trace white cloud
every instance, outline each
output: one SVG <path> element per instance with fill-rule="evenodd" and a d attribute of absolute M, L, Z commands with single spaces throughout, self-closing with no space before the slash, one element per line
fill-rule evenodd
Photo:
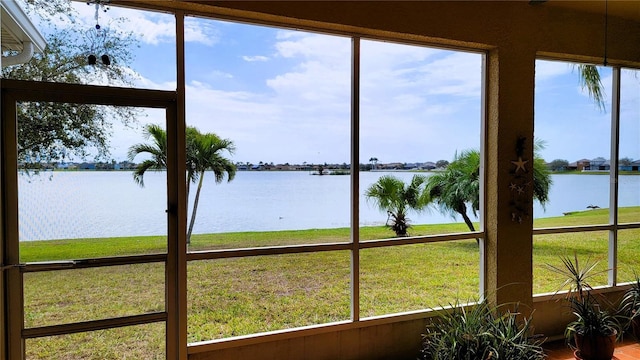
<path fill-rule="evenodd" d="M 268 61 L 269 59 L 268 57 L 264 56 L 256 55 L 258 56 L 242 56 L 242 58 L 244 61 L 251 62 L 261 62 Z"/>
<path fill-rule="evenodd" d="M 430 58 L 441 54 L 441 50 L 419 46 L 414 46 L 394 43 L 390 42 L 372 41 L 361 41 L 361 53 L 363 68 L 363 72 L 368 70 L 364 66 L 374 69 L 386 69 L 413 68 L 426 61 Z"/>
<path fill-rule="evenodd" d="M 564 75 L 572 72 L 573 70 L 571 64 L 567 62 L 558 61 L 540 60 L 535 61 L 535 73 L 536 81 L 543 81 L 552 79 L 558 76 Z"/>
<path fill-rule="evenodd" d="M 156 45 L 160 43 L 170 43 L 175 42 L 175 35 L 176 27 L 174 17 L 168 14 L 156 12 L 130 9 L 116 6 L 110 6 L 108 11 L 98 11 L 98 21 L 103 28 L 111 27 L 120 32 L 132 32 L 143 42 L 149 44 Z M 185 41 L 201 43 L 208 46 L 215 44 L 219 39 L 219 33 L 210 21 L 205 21 L 188 16 L 185 20 Z M 96 23 L 94 6 L 88 6 L 84 3 L 73 3 L 73 5 L 80 15 L 78 20 L 90 29 L 94 27 Z M 127 21 L 121 22 L 116 20 L 123 17 Z"/>
<path fill-rule="evenodd" d="M 297 65 L 290 67 L 284 72 L 267 80 L 266 84 L 277 93 L 276 102 L 289 109 L 296 108 L 319 114 L 342 114 L 349 109 L 350 93 L 350 39 L 312 34 L 295 34 L 291 32 L 279 31 L 277 39 L 287 39 L 274 44 L 277 50 L 276 59 L 279 57 L 298 61 Z"/>
<path fill-rule="evenodd" d="M 231 79 L 234 77 L 233 74 L 217 70 L 215 70 L 211 72 L 209 78 L 216 79 Z"/>
<path fill-rule="evenodd" d="M 274 46 L 276 53 L 266 62 L 257 61 L 249 83 L 245 83 L 238 69 L 228 64 L 212 69 L 187 85 L 187 124 L 233 140 L 237 148 L 232 160 L 257 163 L 261 161 L 299 163 L 306 162 L 349 162 L 351 103 L 351 40 L 344 38 L 283 31 L 279 31 Z M 456 150 L 477 147 L 479 143 L 479 102 L 480 56 L 386 43 L 369 42 L 362 54 L 361 149 L 363 157 L 375 156 L 386 161 L 435 161 L 441 159 L 451 159 Z M 153 89 L 175 90 L 175 81 L 159 82 L 141 76 L 135 86 Z M 235 91 L 221 91 L 219 79 L 237 79 L 232 84 Z M 136 137 L 129 135 L 124 143 L 138 141 Z M 243 55 L 227 54 L 229 59 Z M 247 48 L 238 48 L 240 53 Z"/>
<path fill-rule="evenodd" d="M 481 55 L 461 52 L 453 52 L 442 58 L 422 67 L 421 71 L 425 76 L 421 81 L 429 86 L 431 94 L 449 95 L 456 96 L 467 96 L 476 97 L 480 95 L 481 89 L 482 66 Z"/>
<path fill-rule="evenodd" d="M 177 84 L 175 81 L 163 82 L 156 82 L 148 78 L 141 78 L 136 82 L 135 86 L 139 88 L 159 90 L 173 91 L 177 88 Z"/>
<path fill-rule="evenodd" d="M 209 46 L 216 44 L 220 38 L 220 34 L 217 28 L 213 26 L 213 22 L 195 18 L 185 18 L 185 42 L 194 42 L 203 44 Z"/>
<path fill-rule="evenodd" d="M 326 132 L 321 129 L 323 125 L 321 121 L 315 121 L 304 115 L 304 111 L 296 108 L 285 108 L 277 104 L 279 99 L 262 94 L 245 91 L 220 91 L 206 84 L 198 82 L 193 82 L 187 86 L 187 105 L 188 125 L 195 126 L 202 131 L 213 132 L 222 137 L 232 139 L 236 145 L 237 151 L 234 157 L 234 161 L 248 161 L 256 163 L 260 161 L 280 161 L 285 162 L 306 161 L 300 150 L 312 146 L 315 137 Z M 308 131 L 300 131 L 300 126 L 308 127 Z"/>
<path fill-rule="evenodd" d="M 175 37 L 175 23 L 170 16 L 163 14 L 123 8 L 115 6 L 110 6 L 108 11 L 99 11 L 97 21 L 95 18 L 95 5 L 88 6 L 84 3 L 79 2 L 73 4 L 79 15 L 77 21 L 85 25 L 90 32 L 98 22 L 102 28 L 124 33 L 132 32 L 145 43 L 156 44 L 160 42 L 174 41 Z M 126 20 L 120 21 L 121 18 Z"/>
<path fill-rule="evenodd" d="M 232 44 L 238 53 L 226 53 L 225 58 L 255 61 L 249 78 L 230 62 L 219 62 L 205 74 L 187 85 L 187 122 L 203 131 L 212 131 L 235 142 L 237 151 L 232 160 L 253 162 L 266 161 L 298 163 L 306 162 L 349 162 L 351 103 L 351 40 L 347 38 L 282 30 L 274 33 L 273 54 L 266 56 L 243 56 L 249 47 L 237 47 L 232 36 L 220 44 Z M 479 146 L 481 55 L 443 51 L 423 47 L 368 41 L 362 47 L 361 108 L 362 157 L 376 156 L 387 161 L 419 161 L 451 159 L 455 151 Z M 146 88 L 175 89 L 175 83 L 155 83 L 148 79 L 140 79 Z M 231 83 L 224 83 L 235 91 L 223 91 L 219 79 L 236 79 Z"/>
<path fill-rule="evenodd" d="M 316 34 L 312 34 L 289 31 L 279 31 L 277 35 L 277 41 L 275 45 L 277 55 L 286 58 L 312 59 L 329 64 L 343 63 L 345 59 L 350 59 L 350 39 L 341 37 Z"/>

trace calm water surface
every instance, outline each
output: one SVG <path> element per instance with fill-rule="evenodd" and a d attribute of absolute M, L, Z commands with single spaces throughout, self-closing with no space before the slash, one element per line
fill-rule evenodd
<path fill-rule="evenodd" d="M 21 176 L 19 182 L 19 223 L 20 241 L 92 237 L 101 237 L 166 234 L 166 176 L 164 172 L 152 172 L 145 174 L 145 188 L 134 183 L 131 172 L 97 172 L 85 171 L 45 173 L 31 177 Z M 312 176 L 306 172 L 238 172 L 236 178 L 230 183 L 215 184 L 210 173 L 205 175 L 194 232 L 200 233 L 346 227 L 350 225 L 350 205 L 349 176 Z M 553 185 L 549 196 L 551 200 L 544 210 L 535 202 L 534 217 L 560 216 L 565 212 L 583 210 L 590 204 L 608 208 L 608 195 L 609 177 L 602 175 L 553 175 Z M 620 176 L 620 206 L 640 205 L 640 176 Z M 364 226 L 384 224 L 387 217 L 360 195 L 360 224 Z M 412 223 L 440 223 L 459 222 L 461 219 L 442 214 L 436 209 L 419 214 L 409 213 Z M 361 172 L 360 177 L 361 193 L 381 176 L 390 173 L 380 172 Z M 396 176 L 408 182 L 414 173 L 394 172 Z M 195 191 L 192 186 L 192 199 Z"/>

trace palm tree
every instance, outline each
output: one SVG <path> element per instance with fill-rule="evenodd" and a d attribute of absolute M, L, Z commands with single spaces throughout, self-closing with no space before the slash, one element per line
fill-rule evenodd
<path fill-rule="evenodd" d="M 151 158 L 145 160 L 137 166 L 133 173 L 134 181 L 142 187 L 144 187 L 144 175 L 147 170 L 161 170 L 166 169 L 167 163 L 167 143 L 166 132 L 159 125 L 153 124 L 147 124 L 143 130 L 143 134 L 146 140 L 151 139 L 152 144 L 143 143 L 134 145 L 129 148 L 128 155 L 129 161 L 132 161 L 139 154 L 147 154 L 151 156 Z"/>
<path fill-rule="evenodd" d="M 371 157 L 369 160 L 370 163 L 372 163 L 372 169 L 376 169 L 377 162 L 379 161 L 378 158 L 374 157 Z"/>
<path fill-rule="evenodd" d="M 212 133 L 201 133 L 194 127 L 186 127 L 186 140 L 187 174 L 186 181 L 188 199 L 191 183 L 198 183 L 187 235 L 187 244 L 189 244 L 196 216 L 199 199 L 204 177 L 205 171 L 213 171 L 216 183 L 222 182 L 226 176 L 229 182 L 234 179 L 236 172 L 236 165 L 222 155 L 225 151 L 232 155 L 235 149 L 233 142 L 227 139 L 222 139 Z M 144 175 L 147 170 L 164 170 L 167 166 L 167 152 L 166 131 L 159 126 L 154 124 L 146 124 L 144 131 L 145 139 L 151 140 L 151 144 L 142 143 L 134 145 L 129 148 L 128 157 L 131 162 L 138 154 L 148 154 L 152 158 L 142 161 L 133 172 L 134 179 L 140 186 L 144 186 Z"/>
<path fill-rule="evenodd" d="M 206 171 L 213 171 L 214 178 L 216 183 L 221 183 L 226 176 L 228 183 L 234 179 L 236 172 L 236 165 L 228 159 L 222 156 L 223 151 L 232 154 L 235 150 L 235 146 L 231 140 L 219 138 L 216 134 L 210 133 L 202 134 L 196 131 L 191 137 L 191 142 L 187 141 L 187 163 L 190 167 L 187 174 L 191 173 L 189 181 L 198 183 L 193 205 L 191 218 L 187 234 L 187 244 L 190 244 L 190 239 L 195 221 L 199 199 L 204 177 Z"/>
<path fill-rule="evenodd" d="M 460 214 L 470 230 L 475 231 L 473 224 L 467 213 L 469 205 L 473 214 L 477 215 L 479 208 L 479 182 L 480 154 L 478 150 L 467 150 L 455 156 L 454 161 L 449 164 L 445 171 L 433 175 L 428 178 L 425 190 L 425 196 L 440 208 L 441 212 L 453 215 Z M 537 140 L 534 143 L 533 177 L 533 198 L 539 202 L 543 207 L 548 200 L 548 194 L 552 182 L 549 171 L 544 160 L 539 153 L 545 146 L 543 141 Z"/>
<path fill-rule="evenodd" d="M 372 200 L 381 211 L 386 211 L 392 221 L 391 224 L 387 224 L 396 234 L 396 236 L 407 236 L 407 229 L 410 227 L 409 220 L 406 216 L 408 210 L 421 211 L 427 206 L 427 200 L 423 195 L 423 188 L 427 178 L 421 175 L 414 175 L 410 184 L 406 184 L 401 180 L 391 175 L 385 175 L 380 178 L 366 190 L 365 195 L 368 200 Z"/>
<path fill-rule="evenodd" d="M 425 193 L 428 198 L 440 208 L 441 212 L 453 215 L 460 214 L 471 231 L 475 231 L 474 226 L 467 213 L 467 206 L 469 204 L 475 217 L 479 208 L 479 189 L 480 179 L 479 175 L 480 155 L 479 151 L 475 150 L 467 150 L 456 156 L 443 172 L 434 174 L 427 179 L 427 183 L 425 187 Z"/>
<path fill-rule="evenodd" d="M 589 95 L 595 102 L 599 109 L 604 110 L 605 106 L 604 101 L 604 87 L 601 81 L 601 77 L 596 65 L 582 64 L 576 64 L 580 77 L 580 83 L 583 89 L 586 89 Z"/>
<path fill-rule="evenodd" d="M 544 209 L 548 200 L 548 196 L 552 181 L 549 169 L 546 165 L 546 161 L 542 158 L 540 153 L 545 147 L 545 142 L 541 140 L 534 140 L 534 152 L 533 175 L 533 198 L 539 202 Z"/>

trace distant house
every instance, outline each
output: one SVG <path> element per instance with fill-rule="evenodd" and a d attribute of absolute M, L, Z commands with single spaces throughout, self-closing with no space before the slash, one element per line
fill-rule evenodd
<path fill-rule="evenodd" d="M 275 170 L 282 171 L 287 171 L 296 170 L 296 168 L 287 163 L 285 164 L 278 164 L 274 166 Z"/>
<path fill-rule="evenodd" d="M 636 160 L 627 165 L 620 165 L 619 168 L 620 171 L 640 171 L 640 160 Z"/>
<path fill-rule="evenodd" d="M 587 170 L 603 170 L 605 171 L 610 169 L 610 165 L 609 161 L 601 157 L 593 158 L 590 162 L 590 168 Z"/>
<path fill-rule="evenodd" d="M 590 171 L 609 171 L 611 167 L 610 161 L 602 157 L 598 157 L 590 160 L 588 159 L 582 159 L 575 162 L 571 163 L 567 166 L 567 170 Z"/>
<path fill-rule="evenodd" d="M 378 164 L 377 169 L 395 170 L 399 170 L 404 168 L 404 164 L 402 163 L 390 163 L 386 164 Z"/>
<path fill-rule="evenodd" d="M 77 168 L 83 170 L 95 170 L 96 168 L 96 164 L 94 163 L 90 163 L 84 162 L 80 164 L 78 164 Z"/>
<path fill-rule="evenodd" d="M 567 167 L 568 170 L 576 170 L 580 171 L 591 170 L 591 160 L 587 159 L 582 159 L 575 162 L 569 164 Z"/>
<path fill-rule="evenodd" d="M 433 162 L 426 162 L 422 164 L 421 164 L 420 168 L 424 170 L 432 170 L 436 168 L 437 167 L 435 163 Z"/>
<path fill-rule="evenodd" d="M 117 168 L 113 167 L 116 169 L 119 170 L 131 170 L 136 168 L 138 166 L 135 163 L 127 161 L 121 161 L 120 163 L 116 164 L 117 166 Z"/>

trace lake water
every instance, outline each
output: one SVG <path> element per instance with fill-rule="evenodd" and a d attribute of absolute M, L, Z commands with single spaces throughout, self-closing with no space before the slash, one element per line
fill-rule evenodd
<path fill-rule="evenodd" d="M 19 228 L 21 241 L 73 238 L 166 234 L 166 176 L 164 172 L 150 172 L 145 175 L 145 187 L 141 188 L 133 181 L 131 171 L 101 172 L 84 171 L 80 172 L 49 172 L 30 177 L 21 176 L 19 180 Z M 350 176 L 312 176 L 306 172 L 238 172 L 236 178 L 230 183 L 215 184 L 210 173 L 206 175 L 198 210 L 194 233 L 204 233 L 344 227 L 350 226 Z M 604 175 L 552 175 L 553 182 L 546 211 L 534 202 L 534 217 L 561 216 L 564 212 L 584 210 L 590 205 L 608 207 L 609 177 Z M 383 225 L 388 217 L 368 202 L 362 194 L 366 188 L 387 172 L 360 172 L 360 225 Z M 620 176 L 620 206 L 640 205 L 640 176 Z M 458 222 L 462 219 L 441 214 L 437 209 L 418 214 L 409 213 L 412 223 L 441 223 Z M 408 182 L 414 173 L 393 172 L 392 174 Z M 193 185 L 191 196 L 196 192 Z"/>

